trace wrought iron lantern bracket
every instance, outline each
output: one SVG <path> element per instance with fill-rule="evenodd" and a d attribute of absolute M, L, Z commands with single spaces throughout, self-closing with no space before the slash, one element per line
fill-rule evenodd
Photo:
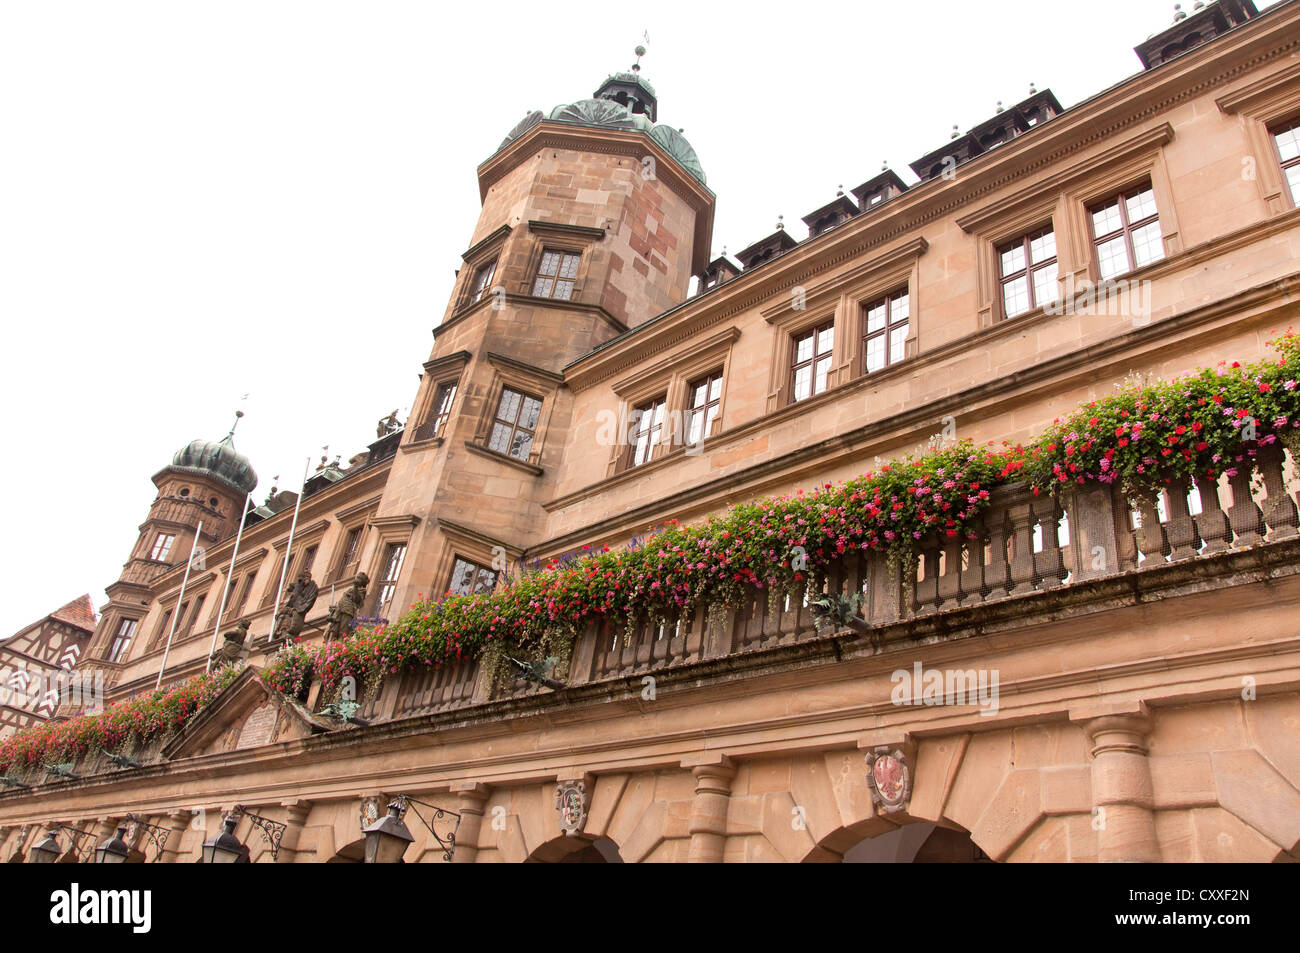
<path fill-rule="evenodd" d="M 152 862 L 157 862 L 161 861 L 166 842 L 171 832 L 166 828 L 147 822 L 137 814 L 127 814 L 126 819 L 133 827 L 132 840 L 136 840 L 142 831 L 155 846 L 155 856 Z"/>
<path fill-rule="evenodd" d="M 278 860 L 278 855 L 283 835 L 287 829 L 287 825 L 251 812 L 241 805 L 236 805 L 229 817 L 237 818 L 243 816 L 248 817 L 251 823 L 260 830 L 270 846 L 273 862 Z"/>
<path fill-rule="evenodd" d="M 410 809 L 431 834 L 441 849 L 446 862 L 452 862 L 455 850 L 455 840 L 461 818 L 460 814 L 420 800 L 405 794 L 394 795 L 394 802 L 400 803 L 403 815 Z M 443 818 L 455 818 L 452 828 L 445 838 L 435 829 L 436 822 Z M 421 805 L 434 811 L 431 817 L 428 821 L 418 811 L 409 806 L 413 804 Z"/>

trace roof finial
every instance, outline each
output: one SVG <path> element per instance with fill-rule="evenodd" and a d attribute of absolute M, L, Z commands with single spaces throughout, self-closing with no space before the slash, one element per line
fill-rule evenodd
<path fill-rule="evenodd" d="M 1003 110 L 1003 104 L 1001 100 L 997 100 L 996 106 L 995 113 L 1000 114 Z"/>
<path fill-rule="evenodd" d="M 641 68 L 640 64 L 640 60 L 646 53 L 646 48 L 644 45 L 638 44 L 634 50 L 637 60 L 632 66 L 631 68 L 634 73 L 639 73 Z M 648 43 L 648 31 L 646 35 Z"/>
<path fill-rule="evenodd" d="M 1180 3 L 1175 3 L 1174 6 L 1175 11 L 1174 22 L 1176 23 L 1185 18 L 1186 14 L 1182 11 Z"/>
<path fill-rule="evenodd" d="M 1035 83 L 1031 81 L 1030 86 L 1030 95 L 1036 95 L 1037 93 L 1036 87 Z"/>
<path fill-rule="evenodd" d="M 778 221 L 776 225 L 777 230 L 784 230 L 783 215 L 778 215 Z"/>
<path fill-rule="evenodd" d="M 233 447 L 233 435 L 240 419 L 244 416 L 243 412 L 240 410 L 236 410 L 235 415 L 235 419 L 229 432 L 220 443 L 229 444 Z"/>
<path fill-rule="evenodd" d="M 842 197 L 844 194 L 843 189 L 843 185 L 839 184 L 837 187 L 836 197 Z"/>
<path fill-rule="evenodd" d="M 952 125 L 952 132 L 949 138 L 954 140 L 958 138 L 959 134 L 958 130 L 959 128 L 957 124 Z"/>

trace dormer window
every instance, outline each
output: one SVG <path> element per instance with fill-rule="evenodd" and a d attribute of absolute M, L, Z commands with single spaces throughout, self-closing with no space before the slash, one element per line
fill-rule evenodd
<path fill-rule="evenodd" d="M 544 249 L 533 289 L 533 296 L 561 300 L 571 300 L 581 256 L 577 253 L 551 249 Z"/>

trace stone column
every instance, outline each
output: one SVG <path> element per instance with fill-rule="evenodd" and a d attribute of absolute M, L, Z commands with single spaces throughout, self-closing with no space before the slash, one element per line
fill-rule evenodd
<path fill-rule="evenodd" d="M 462 817 L 456 833 L 456 843 L 452 863 L 474 863 L 477 855 L 480 833 L 487 800 L 491 792 L 489 786 L 476 782 L 457 782 L 451 785 L 451 793 L 460 799 L 458 811 Z"/>
<path fill-rule="evenodd" d="M 165 863 L 174 863 L 180 861 L 181 848 L 183 836 L 188 829 L 195 813 L 187 809 L 169 812 L 167 826 L 169 831 L 161 851 L 161 856 L 158 862 Z"/>
<path fill-rule="evenodd" d="M 707 760 L 694 759 L 683 762 L 683 767 L 691 769 L 696 781 L 695 794 L 689 828 L 691 836 L 688 861 L 695 863 L 722 863 L 726 837 L 728 806 L 732 780 L 736 771 L 735 763 L 724 754 L 706 756 Z"/>
<path fill-rule="evenodd" d="M 1093 825 L 1098 834 L 1099 862 L 1161 862 L 1161 853 L 1155 825 L 1153 792 L 1147 744 L 1153 723 L 1145 703 L 1137 702 L 1072 711 L 1069 718 L 1083 727 L 1090 745 L 1092 790 L 1094 806 Z"/>
<path fill-rule="evenodd" d="M 286 828 L 282 836 L 278 856 L 276 863 L 292 863 L 296 861 L 299 853 L 299 843 L 304 826 L 313 804 L 310 800 L 301 799 L 282 802 L 281 806 L 286 809 Z"/>

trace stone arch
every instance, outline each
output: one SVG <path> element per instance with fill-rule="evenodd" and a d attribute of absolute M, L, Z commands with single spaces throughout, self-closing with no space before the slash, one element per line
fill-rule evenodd
<path fill-rule="evenodd" d="M 897 823 L 880 818 L 873 818 L 841 828 L 825 838 L 802 861 L 806 863 L 815 862 L 866 863 L 993 862 L 976 844 L 968 831 L 954 826 L 942 826 L 933 822 L 897 814 Z"/>
<path fill-rule="evenodd" d="M 624 863 L 623 859 L 615 842 L 608 837 L 558 836 L 542 844 L 531 853 L 525 862 L 540 863 Z"/>

